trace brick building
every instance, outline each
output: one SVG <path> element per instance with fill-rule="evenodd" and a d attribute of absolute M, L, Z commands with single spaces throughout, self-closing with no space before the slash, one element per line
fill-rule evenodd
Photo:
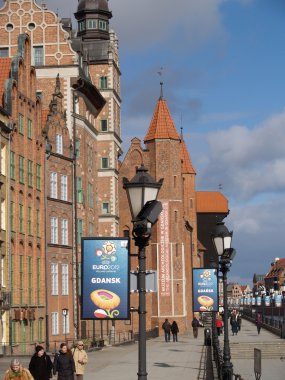
<path fill-rule="evenodd" d="M 6 0 L 0 12 L 0 57 L 8 61 L 18 54 L 23 55 L 23 47 L 17 43 L 19 35 L 28 36 L 30 43 L 29 57 L 25 56 L 25 63 L 35 67 L 30 70 L 37 75 L 32 76 L 34 95 L 41 101 L 43 111 L 40 115 L 43 144 L 41 148 L 43 152 L 40 181 L 46 181 L 40 195 L 46 193 L 48 199 L 43 199 L 47 209 L 46 213 L 41 213 L 40 225 L 42 242 L 41 248 L 45 254 L 46 261 L 40 265 L 42 279 L 45 278 L 47 285 L 42 303 L 44 310 L 44 319 L 40 328 L 44 337 L 40 341 L 61 342 L 64 336 L 71 340 L 79 336 L 90 336 L 91 327 L 94 333 L 95 326 L 80 320 L 79 308 L 81 245 L 81 236 L 117 236 L 119 231 L 118 218 L 118 158 L 121 153 L 120 98 L 120 75 L 117 37 L 113 31 L 109 29 L 109 21 L 113 14 L 109 10 L 107 0 L 79 0 L 75 15 L 79 24 L 78 32 L 74 31 L 70 19 L 60 19 L 56 14 L 34 0 Z M 18 221 L 20 208 L 10 209 Z M 47 141 L 51 150 L 45 157 L 44 150 Z M 68 308 L 68 317 L 64 317 L 61 312 L 63 308 Z M 27 338 L 28 342 L 36 341 L 36 336 Z M 13 264 L 11 266 L 10 277 L 13 276 Z M 38 269 L 33 268 L 33 274 Z"/>
<path fill-rule="evenodd" d="M 162 202 L 163 210 L 158 222 L 153 228 L 151 243 L 147 250 L 147 269 L 157 270 L 158 292 L 147 294 L 147 330 L 152 330 L 157 326 L 161 326 L 165 318 L 177 321 L 181 333 L 188 328 L 193 317 L 192 306 L 192 267 L 196 267 L 199 260 L 197 253 L 197 238 L 195 172 L 188 152 L 183 137 L 178 134 L 166 102 L 161 94 L 158 101 L 148 130 L 144 138 L 145 148 L 141 147 L 141 142 L 138 138 L 134 138 L 120 168 L 120 178 L 121 184 L 123 176 L 130 179 L 135 175 L 136 169 L 143 164 L 148 169 L 151 176 L 157 181 L 162 178 L 165 178 L 157 198 Z M 132 230 L 131 218 L 127 198 L 125 192 L 120 192 L 119 196 L 120 206 L 120 223 L 121 235 L 129 235 Z M 133 294 L 131 298 L 131 306 L 136 307 L 138 302 L 137 295 Z M 137 267 L 137 258 L 132 257 L 131 266 L 133 270 Z M 137 315 L 134 315 L 134 327 L 137 331 Z M 136 252 L 136 248 L 132 246 L 132 252 Z"/>

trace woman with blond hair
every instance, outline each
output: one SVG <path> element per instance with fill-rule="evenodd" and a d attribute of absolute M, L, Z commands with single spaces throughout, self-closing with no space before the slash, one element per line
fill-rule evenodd
<path fill-rule="evenodd" d="M 10 368 L 6 371 L 4 376 L 4 380 L 34 380 L 34 379 L 29 370 L 23 367 L 18 359 L 13 359 L 10 364 Z"/>

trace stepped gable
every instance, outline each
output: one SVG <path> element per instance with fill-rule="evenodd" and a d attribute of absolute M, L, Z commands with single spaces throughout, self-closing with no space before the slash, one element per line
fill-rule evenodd
<path fill-rule="evenodd" d="M 192 164 L 188 150 L 184 141 L 183 139 L 181 142 L 180 157 L 182 165 L 182 173 L 185 174 L 196 174 L 196 172 Z"/>
<path fill-rule="evenodd" d="M 196 193 L 197 213 L 217 213 L 215 212 L 223 213 L 227 213 L 229 212 L 228 205 L 228 201 L 226 197 L 220 192 L 216 191 L 216 192 L 199 191 Z"/>
<path fill-rule="evenodd" d="M 3 106 L 4 106 L 4 101 L 3 97 L 5 90 L 5 81 L 7 78 L 8 80 L 10 76 L 11 64 L 11 58 L 4 57 L 6 58 L 0 58 L 0 105 Z"/>
<path fill-rule="evenodd" d="M 144 139 L 144 143 L 145 142 L 156 139 L 167 139 L 180 140 L 180 137 L 177 131 L 173 120 L 166 102 L 161 96 L 158 101 L 151 121 L 150 126 Z"/>

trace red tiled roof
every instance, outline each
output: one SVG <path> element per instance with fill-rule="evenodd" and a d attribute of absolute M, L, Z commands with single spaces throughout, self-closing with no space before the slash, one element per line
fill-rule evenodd
<path fill-rule="evenodd" d="M 9 77 L 9 76 L 11 68 L 11 58 L 5 57 L 1 58 L 0 59 L 0 105 L 4 106 L 3 101 L 4 88 L 5 80 L 10 78 Z"/>
<path fill-rule="evenodd" d="M 268 273 L 265 277 L 265 278 L 278 277 L 281 273 L 281 272 L 285 270 L 285 258 L 282 258 L 275 262 L 273 266 L 271 267 L 269 272 Z"/>
<path fill-rule="evenodd" d="M 182 173 L 185 174 L 196 174 L 195 170 L 193 166 L 189 155 L 188 150 L 184 141 L 183 139 L 181 142 L 180 157 L 182 164 Z"/>
<path fill-rule="evenodd" d="M 197 192 L 196 193 L 196 199 L 197 213 L 210 213 L 214 212 L 223 213 L 227 213 L 229 212 L 228 207 L 228 201 L 226 197 L 221 193 L 219 192 L 215 192 L 199 191 Z"/>
<path fill-rule="evenodd" d="M 180 137 L 175 127 L 175 125 L 167 105 L 166 101 L 162 98 L 160 98 L 157 103 L 152 119 L 150 126 L 144 139 L 145 142 L 155 139 L 169 139 L 180 140 Z"/>

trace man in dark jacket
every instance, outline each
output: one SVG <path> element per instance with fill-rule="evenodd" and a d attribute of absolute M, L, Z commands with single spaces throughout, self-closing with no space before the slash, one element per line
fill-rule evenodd
<path fill-rule="evenodd" d="M 53 372 L 54 376 L 57 372 L 58 376 L 57 379 L 60 380 L 74 380 L 74 375 L 76 371 L 75 366 L 74 360 L 71 352 L 67 347 L 66 343 L 61 343 L 59 353 L 55 355 L 55 357 L 53 365 Z"/>
<path fill-rule="evenodd" d="M 165 319 L 165 321 L 162 325 L 163 331 L 164 329 L 165 337 L 165 342 L 169 342 L 170 341 L 170 337 L 171 325 L 168 320 L 169 319 Z"/>
<path fill-rule="evenodd" d="M 193 335 L 195 339 L 198 337 L 198 328 L 200 325 L 199 321 L 195 316 L 194 319 L 192 321 Z"/>
<path fill-rule="evenodd" d="M 29 364 L 29 370 L 35 380 L 49 380 L 52 375 L 52 370 L 53 366 L 50 358 L 45 352 L 43 347 L 39 345 L 38 344 L 35 348 L 35 353 L 32 357 Z"/>

